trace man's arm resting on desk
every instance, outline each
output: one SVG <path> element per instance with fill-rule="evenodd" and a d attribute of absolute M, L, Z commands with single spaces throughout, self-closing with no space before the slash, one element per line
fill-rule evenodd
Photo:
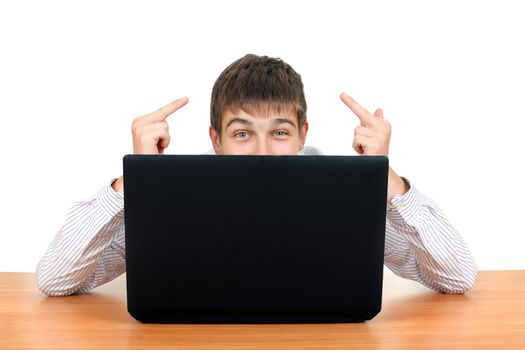
<path fill-rule="evenodd" d="M 385 263 L 396 275 L 417 281 L 437 291 L 448 293 L 464 293 L 472 287 L 477 275 L 477 269 L 476 264 L 464 241 L 457 231 L 450 223 L 437 204 L 418 192 L 412 185 L 410 190 L 402 196 L 396 196 L 388 206 L 387 215 L 385 249 Z"/>
<path fill-rule="evenodd" d="M 123 209 L 123 194 L 115 192 L 109 182 L 92 197 L 75 203 L 69 210 L 64 224 L 51 243 L 46 252 L 39 262 L 36 271 L 37 285 L 41 291 L 50 296 L 63 296 L 85 292 L 111 280 L 125 272 L 124 214 Z"/>

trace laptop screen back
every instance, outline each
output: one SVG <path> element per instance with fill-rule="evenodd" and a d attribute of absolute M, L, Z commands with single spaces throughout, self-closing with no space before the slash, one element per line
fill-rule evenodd
<path fill-rule="evenodd" d="M 249 156 L 129 155 L 124 158 L 125 215 L 128 307 L 132 316 L 144 322 L 167 323 L 244 323 L 341 322 L 363 321 L 375 316 L 381 307 L 388 162 L 387 157 L 315 156 Z"/>

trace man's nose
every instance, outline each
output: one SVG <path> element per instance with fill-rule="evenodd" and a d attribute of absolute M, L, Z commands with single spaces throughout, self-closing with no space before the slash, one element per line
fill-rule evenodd
<path fill-rule="evenodd" d="M 266 155 L 270 154 L 270 149 L 268 144 L 265 139 L 262 138 L 258 140 L 255 150 L 254 155 Z"/>

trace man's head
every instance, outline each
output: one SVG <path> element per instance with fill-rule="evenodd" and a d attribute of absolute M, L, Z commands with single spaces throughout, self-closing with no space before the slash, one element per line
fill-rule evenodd
<path fill-rule="evenodd" d="M 212 92 L 211 103 L 211 116 L 210 137 L 216 154 L 270 154 L 277 155 L 296 154 L 303 148 L 308 128 L 306 117 L 306 104 L 301 76 L 294 71 L 292 67 L 280 59 L 249 54 L 234 62 L 223 71 L 215 82 Z"/>

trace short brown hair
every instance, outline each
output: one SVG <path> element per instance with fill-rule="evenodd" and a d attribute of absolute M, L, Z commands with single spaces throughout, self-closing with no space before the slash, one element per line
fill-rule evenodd
<path fill-rule="evenodd" d="M 235 113 L 240 110 L 250 114 L 259 113 L 265 115 L 272 113 L 289 113 L 297 116 L 299 131 L 306 121 L 306 112 L 307 108 L 301 76 L 288 64 L 278 58 L 248 54 L 229 65 L 220 75 L 213 86 L 210 109 L 210 117 L 211 125 L 221 136 L 221 127 L 222 117 L 227 110 Z"/>

